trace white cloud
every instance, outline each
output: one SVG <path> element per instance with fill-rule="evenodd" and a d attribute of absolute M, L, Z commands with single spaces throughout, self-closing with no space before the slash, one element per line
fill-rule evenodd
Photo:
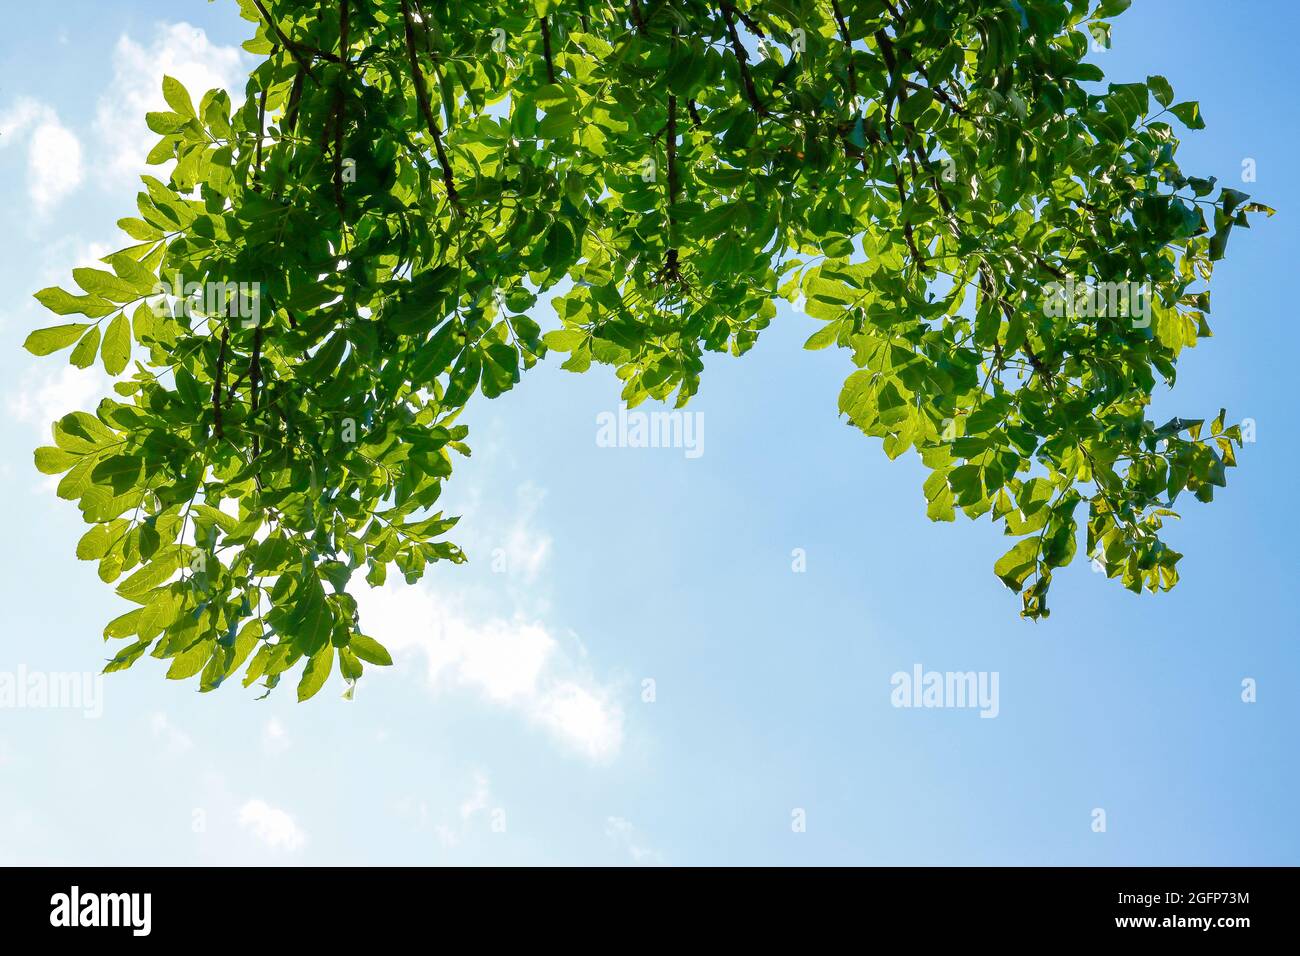
<path fill-rule="evenodd" d="M 116 251 L 118 247 L 102 241 L 77 242 L 71 249 L 71 263 L 64 271 L 69 278 L 73 269 L 83 267 L 89 267 L 101 269 L 105 269 L 104 257 Z M 81 291 L 74 286 L 73 291 Z"/>
<path fill-rule="evenodd" d="M 660 852 L 645 846 L 635 826 L 623 817 L 611 816 L 606 819 L 605 835 L 625 849 L 628 854 L 635 863 L 654 864 L 663 864 L 663 858 Z"/>
<path fill-rule="evenodd" d="M 481 772 L 475 774 L 473 790 L 461 804 L 460 813 L 462 820 L 467 820 L 476 813 L 489 807 L 491 800 L 491 792 L 488 778 Z"/>
<path fill-rule="evenodd" d="M 162 740 L 170 753 L 178 755 L 188 752 L 193 746 L 193 741 L 188 735 L 172 724 L 164 713 L 156 712 L 151 715 L 150 721 L 152 733 L 155 739 Z"/>
<path fill-rule="evenodd" d="M 12 107 L 0 114 L 0 149 L 13 145 L 20 140 L 21 136 L 37 122 L 53 113 L 52 107 L 30 97 L 22 97 L 15 101 Z"/>
<path fill-rule="evenodd" d="M 442 821 L 433 826 L 434 835 L 442 847 L 450 849 L 459 845 L 473 826 L 473 819 L 477 814 L 490 809 L 497 811 L 492 805 L 494 800 L 489 779 L 485 773 L 477 770 L 473 775 L 471 788 L 459 805 L 459 823 L 452 825 Z M 420 803 L 420 828 L 423 829 L 428 817 L 426 804 Z"/>
<path fill-rule="evenodd" d="M 537 531 L 533 526 L 533 519 L 546 493 L 531 483 L 526 483 L 517 488 L 518 508 L 516 517 L 507 534 L 503 550 L 506 560 L 506 568 L 512 574 L 518 574 L 527 584 L 535 581 L 549 555 L 552 542 L 550 536 Z"/>
<path fill-rule="evenodd" d="M 0 117 L 0 149 L 26 141 L 27 147 L 27 187 L 29 196 L 38 213 L 44 213 L 80 186 L 84 179 L 83 150 L 79 138 L 61 122 L 55 110 L 48 105 L 30 98 L 21 98 Z"/>
<path fill-rule="evenodd" d="M 109 379 L 98 366 L 83 370 L 69 365 L 54 369 L 37 367 L 28 369 L 21 378 L 18 387 L 6 396 L 7 408 L 12 419 L 35 426 L 43 437 L 49 437 L 49 424 L 71 411 L 92 409 L 109 391 Z"/>
<path fill-rule="evenodd" d="M 247 801 L 240 809 L 238 819 L 240 826 L 250 831 L 263 843 L 272 849 L 283 849 L 291 853 L 300 849 L 307 843 L 307 836 L 288 813 L 278 808 L 271 806 L 261 799 L 254 798 Z"/>
<path fill-rule="evenodd" d="M 282 753 L 288 749 L 291 742 L 288 734 L 282 723 L 276 718 L 272 716 L 263 727 L 262 742 L 263 750 L 270 755 L 276 755 Z"/>
<path fill-rule="evenodd" d="M 53 285 L 59 285 L 78 295 L 81 291 L 71 277 L 72 269 L 80 267 L 106 268 L 103 257 L 122 248 L 122 243 L 112 244 L 102 241 L 88 241 L 77 235 L 65 235 L 45 245 L 39 258 L 39 266 L 31 283 L 30 291 Z M 38 310 L 42 316 L 54 316 L 32 299 L 25 303 Z M 74 315 L 67 318 L 53 317 L 51 321 L 78 321 L 78 316 Z"/>
<path fill-rule="evenodd" d="M 622 712 L 611 707 L 608 693 L 599 688 L 585 685 L 573 680 L 557 681 L 536 703 L 535 718 L 558 736 L 566 740 L 593 759 L 608 757 L 618 752 L 622 741 Z"/>
<path fill-rule="evenodd" d="M 41 124 L 34 130 L 29 148 L 29 191 L 37 211 L 46 211 L 78 187 L 84 179 L 81 144 L 77 136 L 55 119 Z"/>
<path fill-rule="evenodd" d="M 430 686 L 436 689 L 448 684 L 472 690 L 493 702 L 515 710 L 589 758 L 602 761 L 618 754 L 623 738 L 623 714 L 611 688 L 593 679 L 581 664 L 581 658 L 555 638 L 544 624 L 519 616 L 478 620 L 425 587 L 396 584 L 357 594 L 365 630 L 398 655 L 416 659 L 423 657 Z"/>
<path fill-rule="evenodd" d="M 103 147 L 102 172 L 111 182 L 132 181 L 150 168 L 145 165 L 146 155 L 160 137 L 148 130 L 145 120 L 146 112 L 169 110 L 160 92 L 163 75 L 170 75 L 185 85 L 196 107 L 208 89 L 226 89 L 236 107 L 242 100 L 246 74 L 244 53 L 236 46 L 215 45 L 202 29 L 183 22 L 157 25 L 150 41 L 145 45 L 123 34 L 118 40 L 113 53 L 113 77 L 99 101 L 94 125 Z"/>
<path fill-rule="evenodd" d="M 550 536 L 536 527 L 534 520 L 547 493 L 532 482 L 524 482 L 515 489 L 515 508 L 507 514 L 497 509 L 495 500 L 484 496 L 478 488 L 470 489 L 459 508 L 462 520 L 457 527 L 457 540 L 476 561 L 485 561 L 493 573 L 504 575 L 510 584 L 534 585 L 550 557 L 552 541 Z M 525 592 L 517 589 L 513 597 L 537 600 L 536 591 Z M 492 460 L 504 457 L 505 452 L 498 452 Z"/>
<path fill-rule="evenodd" d="M 36 426 L 42 437 L 48 437 L 51 422 L 72 410 L 92 410 L 99 400 L 110 393 L 111 381 L 98 364 L 84 370 L 65 364 L 69 353 L 65 350 L 39 360 L 25 371 L 16 386 L 6 394 L 7 410 L 13 419 Z M 48 246 L 41 257 L 42 265 L 33 283 L 33 292 L 37 286 L 59 285 L 76 294 L 81 291 L 70 279 L 71 269 L 81 266 L 104 267 L 100 259 L 113 249 L 103 242 L 88 242 L 74 236 L 62 238 Z M 27 330 L 87 320 L 79 316 L 58 316 L 47 311 L 32 298 L 25 302 L 34 318 L 28 320 L 25 315 L 18 320 Z"/>

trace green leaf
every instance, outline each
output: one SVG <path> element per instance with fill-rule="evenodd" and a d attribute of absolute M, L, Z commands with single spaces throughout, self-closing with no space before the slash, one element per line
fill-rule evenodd
<path fill-rule="evenodd" d="M 141 241 L 151 241 L 161 239 L 164 234 L 161 230 L 138 218 L 130 217 L 118 219 L 118 226 L 132 238 Z"/>
<path fill-rule="evenodd" d="M 111 375 L 116 376 L 124 370 L 129 361 L 131 352 L 131 335 L 129 322 L 124 314 L 118 314 L 109 324 L 104 336 L 101 353 L 105 370 Z"/>
<path fill-rule="evenodd" d="M 136 635 L 138 630 L 139 622 L 143 609 L 136 608 L 116 618 L 107 625 L 104 630 L 104 639 L 120 639 Z"/>
<path fill-rule="evenodd" d="M 1007 587 L 1016 592 L 1021 591 L 1025 581 L 1036 567 L 1039 548 L 1038 536 L 1030 536 L 1018 542 L 995 563 L 994 568 L 995 573 Z"/>
<path fill-rule="evenodd" d="M 1192 100 L 1170 107 L 1170 111 L 1186 126 L 1190 129 L 1197 130 L 1205 128 L 1199 109 L 1199 103 Z"/>
<path fill-rule="evenodd" d="M 60 474 L 72 467 L 80 460 L 80 456 L 76 455 L 57 447 L 49 446 L 44 446 L 36 449 L 34 455 L 36 466 L 40 472 L 47 475 Z"/>
<path fill-rule="evenodd" d="M 90 326 L 86 324 L 66 324 L 33 331 L 25 340 L 24 347 L 33 354 L 40 356 L 47 355 L 71 345 L 79 340 L 83 334 Z"/>
<path fill-rule="evenodd" d="M 294 637 L 295 646 L 305 654 L 315 655 L 323 644 L 328 644 L 334 621 L 331 610 L 319 579 L 313 576 L 305 582 L 303 592 L 288 625 Z"/>
<path fill-rule="evenodd" d="M 82 560 L 98 560 L 107 555 L 113 540 L 107 525 L 100 524 L 93 527 L 83 535 L 78 544 L 76 552 L 77 557 Z"/>
<path fill-rule="evenodd" d="M 199 673 L 205 666 L 212 654 L 216 645 L 215 640 L 200 640 L 180 653 L 175 657 L 166 674 L 167 679 L 177 680 L 191 677 Z"/>
<path fill-rule="evenodd" d="M 1165 76 L 1151 75 L 1146 78 L 1146 84 L 1152 95 L 1162 107 L 1168 107 L 1172 103 L 1174 94 L 1171 86 Z"/>
<path fill-rule="evenodd" d="M 100 269 L 81 267 L 73 270 L 73 277 L 84 291 L 93 296 L 98 296 L 116 303 L 126 303 L 140 297 L 141 293 L 114 274 Z"/>
<path fill-rule="evenodd" d="M 121 494 L 133 487 L 143 472 L 144 460 L 138 455 L 119 454 L 103 457 L 92 470 L 90 479 L 97 484 L 109 485 L 115 494 Z"/>
<path fill-rule="evenodd" d="M 141 640 L 120 651 L 102 670 L 106 674 L 127 669 L 151 646 L 152 640 Z"/>
<path fill-rule="evenodd" d="M 92 295 L 75 296 L 58 287 L 50 287 L 35 293 L 35 298 L 51 311 L 58 315 L 81 314 L 91 318 L 98 318 L 111 314 L 117 308 L 113 303 Z"/>
<path fill-rule="evenodd" d="M 162 82 L 162 91 L 167 104 L 177 113 L 189 118 L 193 118 L 197 115 L 191 99 L 184 86 L 177 79 L 165 75 Z"/>
<path fill-rule="evenodd" d="M 380 666 L 391 666 L 393 662 L 389 652 L 379 642 L 368 636 L 355 632 L 351 637 L 348 646 L 355 655 L 365 662 Z"/>
<path fill-rule="evenodd" d="M 310 658 L 298 685 L 297 696 L 299 702 L 306 701 L 315 695 L 324 685 L 333 667 L 334 647 L 327 641 L 324 646 Z"/>
<path fill-rule="evenodd" d="M 929 106 L 933 102 L 934 94 L 928 89 L 914 91 L 908 95 L 907 99 L 899 109 L 899 120 L 904 123 L 914 123 Z"/>
<path fill-rule="evenodd" d="M 98 326 L 92 326 L 76 345 L 70 356 L 70 364 L 83 369 L 88 368 L 93 364 L 98 353 L 101 335 Z"/>

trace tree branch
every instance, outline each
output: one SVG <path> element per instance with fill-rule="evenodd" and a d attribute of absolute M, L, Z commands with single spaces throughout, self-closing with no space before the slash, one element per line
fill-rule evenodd
<path fill-rule="evenodd" d="M 441 168 L 444 185 L 451 203 L 459 209 L 460 203 L 459 195 L 455 187 L 450 164 L 444 149 L 440 130 L 431 108 L 423 74 L 420 68 L 413 26 L 411 18 L 409 0 L 400 0 L 404 22 L 406 46 L 411 67 L 418 104 L 434 142 L 436 154 Z"/>
<path fill-rule="evenodd" d="M 295 76 L 286 108 L 282 125 L 282 139 L 284 133 L 292 133 L 295 128 L 300 105 L 303 86 L 303 78 L 307 73 L 307 69 L 301 65 Z"/>
<path fill-rule="evenodd" d="M 856 70 L 850 33 L 837 0 L 831 0 L 831 6 L 834 18 L 837 24 L 848 61 L 847 74 L 851 104 L 855 109 L 858 92 L 857 87 Z"/>
<path fill-rule="evenodd" d="M 213 380 L 213 393 L 212 397 L 214 424 L 214 435 L 218 440 L 224 437 L 223 423 L 222 396 L 224 377 L 224 370 L 228 345 L 229 325 L 223 325 L 218 358 Z"/>
<path fill-rule="evenodd" d="M 760 38 L 766 39 L 766 35 L 760 25 L 749 15 L 738 8 L 734 8 L 734 13 L 750 31 Z"/>
<path fill-rule="evenodd" d="M 258 104 L 258 132 L 252 174 L 252 189 L 256 192 L 261 192 L 260 179 L 263 151 L 263 141 L 265 134 L 265 119 L 267 95 L 266 89 L 262 88 L 259 93 Z"/>
<path fill-rule="evenodd" d="M 252 0 L 270 29 L 274 31 L 280 42 L 318 86 L 320 82 L 313 72 L 309 61 L 304 58 L 300 47 L 287 37 L 280 28 L 261 0 Z M 320 51 L 313 51 L 314 54 Z"/>
<path fill-rule="evenodd" d="M 261 377 L 261 366 L 260 362 L 262 338 L 262 328 L 260 322 L 254 330 L 252 349 L 249 367 L 251 418 L 256 415 L 259 407 L 259 389 Z M 260 455 L 260 437 L 254 427 L 252 442 L 252 456 L 255 460 Z"/>
<path fill-rule="evenodd" d="M 541 32 L 543 43 L 543 52 L 547 71 L 548 81 L 552 84 L 557 83 L 556 78 L 552 54 L 551 37 L 549 25 L 547 16 L 540 17 Z"/>
<path fill-rule="evenodd" d="M 677 97 L 671 93 L 668 98 L 667 135 L 666 141 L 668 188 L 668 247 L 662 277 L 667 282 L 679 282 L 681 278 L 678 260 L 678 251 L 674 244 L 676 226 L 674 213 L 679 187 L 676 163 L 677 117 Z"/>
<path fill-rule="evenodd" d="M 740 72 L 747 97 L 755 111 L 760 116 L 767 115 L 767 111 L 759 99 L 748 65 L 748 54 L 740 40 L 735 24 L 734 15 L 735 9 L 728 0 L 720 0 L 719 5 L 726 27 L 734 54 L 738 62 Z"/>
<path fill-rule="evenodd" d="M 340 0 L 340 58 L 344 67 L 336 82 L 333 107 L 333 136 L 332 155 L 334 196 L 341 223 L 345 220 L 345 206 L 343 192 L 343 144 L 346 121 L 346 95 L 344 84 L 347 75 L 349 38 L 349 0 Z"/>
<path fill-rule="evenodd" d="M 966 113 L 963 107 L 953 100 L 943 88 L 931 82 L 926 74 L 923 66 L 917 62 L 917 69 L 930 85 L 923 85 L 910 80 L 903 81 L 906 86 L 919 91 L 927 90 L 959 116 L 965 117 Z"/>
<path fill-rule="evenodd" d="M 883 29 L 878 29 L 874 35 L 880 48 L 890 76 L 890 83 L 884 105 L 886 133 L 892 144 L 893 138 L 893 101 L 896 89 L 900 98 L 900 103 L 905 101 L 905 93 L 898 78 L 897 65 L 890 39 Z M 924 260 L 916 245 L 911 223 L 904 222 L 903 226 L 905 239 L 914 259 L 919 267 Z M 894 181 L 900 197 L 900 205 L 905 205 L 908 195 L 900 163 L 896 157 L 894 165 Z M 909 161 L 913 162 L 914 176 L 915 172 L 914 162 L 909 152 Z"/>

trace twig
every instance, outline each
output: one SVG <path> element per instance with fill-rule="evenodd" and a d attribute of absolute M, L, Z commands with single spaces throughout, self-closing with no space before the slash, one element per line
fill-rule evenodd
<path fill-rule="evenodd" d="M 341 222 L 345 220 L 345 206 L 343 192 L 343 143 L 346 121 L 346 94 L 343 86 L 347 75 L 349 38 L 349 0 L 340 0 L 340 57 L 344 68 L 336 83 L 332 113 L 334 126 L 332 155 L 334 196 Z"/>
<path fill-rule="evenodd" d="M 748 65 L 748 54 L 740 40 L 735 24 L 734 15 L 735 9 L 728 0 L 720 0 L 719 5 L 739 68 L 746 94 L 756 113 L 760 116 L 767 115 L 767 111 L 759 99 Z"/>
<path fill-rule="evenodd" d="M 831 6 L 845 50 L 848 59 L 847 74 L 851 104 L 856 112 L 857 89 L 856 70 L 853 55 L 852 41 L 850 33 L 837 0 L 831 0 Z"/>
<path fill-rule="evenodd" d="M 256 415 L 259 405 L 259 388 L 261 376 L 261 367 L 260 362 L 262 329 L 260 321 L 254 331 L 252 349 L 249 367 L 251 418 Z M 252 442 L 252 456 L 255 460 L 260 455 L 260 437 L 254 428 Z"/>
<path fill-rule="evenodd" d="M 222 394 L 225 364 L 228 344 L 229 326 L 223 325 L 218 358 L 213 380 L 213 393 L 212 398 L 214 422 L 214 434 L 217 439 L 224 438 L 222 403 Z"/>
<path fill-rule="evenodd" d="M 260 0 L 252 0 L 267 24 L 274 32 L 285 47 L 299 64 L 311 77 L 318 86 L 320 82 L 315 75 L 309 62 L 303 57 L 300 47 L 288 38 L 283 32 Z"/>
<path fill-rule="evenodd" d="M 460 203 L 459 195 L 455 187 L 450 165 L 443 146 L 441 134 L 436 119 L 433 115 L 423 75 L 419 65 L 413 26 L 411 18 L 409 0 L 401 0 L 401 5 L 405 30 L 405 38 L 408 55 L 410 61 L 418 104 L 434 142 L 436 154 L 440 165 L 444 184 L 451 203 L 459 209 Z"/>

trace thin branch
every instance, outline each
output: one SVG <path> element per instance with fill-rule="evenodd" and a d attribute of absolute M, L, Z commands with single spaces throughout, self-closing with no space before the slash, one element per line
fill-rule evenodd
<path fill-rule="evenodd" d="M 344 85 L 348 70 L 348 49 L 350 44 L 349 29 L 349 0 L 340 0 L 340 57 L 344 67 L 336 83 L 333 107 L 333 136 L 332 155 L 334 199 L 342 223 L 345 219 L 345 207 L 343 191 L 343 144 L 346 122 L 346 96 Z"/>
<path fill-rule="evenodd" d="M 738 62 L 740 72 L 747 97 L 758 116 L 767 115 L 767 111 L 759 99 L 748 65 L 748 54 L 740 40 L 734 17 L 735 9 L 728 0 L 720 0 L 719 4 L 734 53 Z"/>
<path fill-rule="evenodd" d="M 253 0 L 260 14 L 279 39 L 281 44 L 285 47 L 299 64 L 311 77 L 318 86 L 320 82 L 313 72 L 309 61 L 305 59 L 299 46 L 289 39 L 280 28 L 261 0 Z"/>
<path fill-rule="evenodd" d="M 766 39 L 766 34 L 758 23 L 749 15 L 737 8 L 734 11 L 736 15 L 749 30 L 761 39 Z"/>
<path fill-rule="evenodd" d="M 886 129 L 886 133 L 892 144 L 893 138 L 893 101 L 896 92 L 900 108 L 906 103 L 906 87 L 902 84 L 891 40 L 883 29 L 878 29 L 875 33 L 875 38 L 883 56 L 890 77 L 889 88 L 884 106 Z M 896 161 L 894 165 L 894 175 L 895 183 L 900 195 L 900 203 L 905 204 L 908 197 L 900 163 Z M 915 180 L 919 175 L 914 154 L 911 148 L 910 130 L 905 123 L 904 129 L 906 144 L 905 150 Z M 914 258 L 921 263 L 911 224 L 904 221 L 904 232 L 905 238 Z"/>
<path fill-rule="evenodd" d="M 1066 277 L 1064 273 L 1049 263 L 1040 255 L 1035 252 L 1034 257 L 1039 267 L 1059 280 L 1064 281 Z"/>
<path fill-rule="evenodd" d="M 217 439 L 224 438 L 223 424 L 222 395 L 225 365 L 228 345 L 229 325 L 223 325 L 218 358 L 213 380 L 213 393 L 212 398 L 214 422 L 214 434 Z"/>
<path fill-rule="evenodd" d="M 882 28 L 875 32 L 875 38 L 883 56 L 890 77 L 884 109 L 887 135 L 892 140 L 893 119 L 892 114 L 893 99 L 897 96 L 905 98 L 905 90 L 898 75 L 896 59 L 894 55 L 892 43 L 887 34 Z"/>
<path fill-rule="evenodd" d="M 992 299 L 1001 310 L 1009 324 L 1012 320 L 1015 309 L 1007 299 L 998 293 L 991 271 L 986 263 L 982 261 L 979 267 L 980 285 L 988 298 Z M 1034 370 L 1042 379 L 1049 391 L 1054 389 L 1052 372 L 1035 352 L 1026 335 L 1026 340 L 1021 346 Z M 1001 359 L 1000 346 L 997 346 L 997 357 Z"/>
<path fill-rule="evenodd" d="M 851 107 L 853 114 L 858 115 L 857 102 L 858 93 L 856 69 L 851 36 L 839 4 L 837 0 L 832 0 L 832 10 L 845 50 L 848 61 L 847 68 L 847 77 Z M 879 145 L 878 138 L 873 130 L 863 120 L 864 136 L 870 139 L 873 145 Z M 869 166 L 865 144 L 861 151 L 860 160 L 863 172 L 869 175 Z M 849 145 L 843 128 L 840 132 L 847 155 Z"/>
<path fill-rule="evenodd" d="M 848 60 L 847 75 L 851 104 L 856 111 L 856 102 L 858 93 L 857 86 L 856 69 L 854 60 L 851 36 L 839 4 L 837 0 L 831 0 L 831 5 L 834 18 L 837 24 Z"/>
<path fill-rule="evenodd" d="M 420 68 L 409 4 L 409 0 L 401 0 L 401 5 L 405 30 L 405 38 L 418 104 L 434 142 L 436 154 L 440 165 L 444 184 L 450 201 L 455 206 L 459 208 L 460 202 L 459 195 L 455 187 L 450 164 L 444 149 L 440 130 L 431 108 L 423 74 Z"/>
<path fill-rule="evenodd" d="M 548 81 L 552 84 L 557 83 L 552 54 L 551 35 L 547 16 L 540 17 L 541 32 L 543 43 L 543 52 L 547 71 Z"/>
<path fill-rule="evenodd" d="M 295 76 L 286 108 L 282 125 L 282 140 L 285 133 L 292 133 L 296 127 L 298 112 L 301 102 L 301 97 L 304 77 L 307 73 L 307 69 L 301 65 Z"/>
<path fill-rule="evenodd" d="M 674 244 L 674 235 L 676 230 L 674 210 L 678 190 L 676 168 L 676 97 L 670 94 L 668 101 L 667 142 L 666 140 L 668 173 L 667 232 L 667 249 L 664 264 L 656 279 L 663 284 L 679 284 L 681 279 L 678 250 Z"/>
<path fill-rule="evenodd" d="M 668 99 L 667 142 L 668 179 L 670 208 L 676 203 L 679 190 L 679 185 L 676 164 L 677 128 L 677 99 L 675 95 L 670 95 Z"/>
<path fill-rule="evenodd" d="M 251 418 L 256 415 L 259 407 L 259 389 L 261 378 L 261 362 L 262 327 L 260 321 L 254 331 L 251 357 L 249 367 Z M 255 460 L 260 455 L 260 436 L 254 428 L 252 443 L 252 455 Z"/>
<path fill-rule="evenodd" d="M 259 180 L 262 166 L 263 146 L 263 141 L 265 134 L 265 120 L 267 92 L 264 86 L 259 92 L 258 105 L 258 131 L 252 175 L 252 189 L 256 192 L 260 192 L 261 188 Z"/>
<path fill-rule="evenodd" d="M 946 105 L 955 113 L 960 116 L 966 116 L 966 112 L 942 87 L 932 83 L 928 86 L 911 80 L 904 80 L 906 86 L 918 91 L 929 91 L 938 99 Z M 917 62 L 917 70 L 930 83 L 923 66 Z"/>

